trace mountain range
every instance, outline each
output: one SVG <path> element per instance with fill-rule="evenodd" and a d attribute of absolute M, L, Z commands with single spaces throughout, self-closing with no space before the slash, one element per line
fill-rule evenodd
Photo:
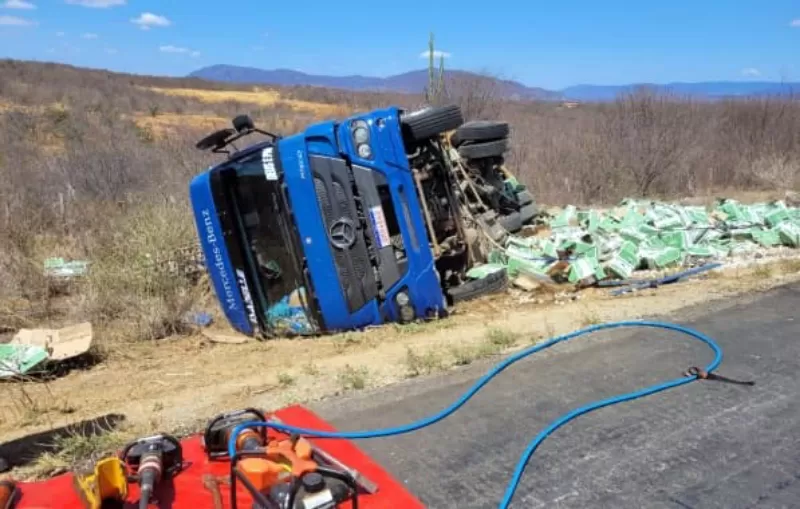
<path fill-rule="evenodd" d="M 508 98 L 526 100 L 573 101 L 589 102 L 613 100 L 618 96 L 644 86 L 660 91 L 710 100 L 731 97 L 783 94 L 800 91 L 800 83 L 784 83 L 764 81 L 717 81 L 686 83 L 678 82 L 664 84 L 640 83 L 621 85 L 598 85 L 584 84 L 567 87 L 559 90 L 550 90 L 526 85 L 517 81 L 492 78 L 463 70 L 450 70 L 445 73 L 448 79 L 477 82 L 490 80 L 495 81 L 501 95 Z M 291 86 L 315 86 L 360 91 L 387 91 L 405 93 L 422 93 L 428 81 L 428 71 L 423 69 L 385 77 L 375 77 L 360 75 L 338 76 L 310 74 L 288 69 L 276 69 L 272 70 L 228 65 L 215 65 L 195 70 L 188 76 L 214 81 Z"/>

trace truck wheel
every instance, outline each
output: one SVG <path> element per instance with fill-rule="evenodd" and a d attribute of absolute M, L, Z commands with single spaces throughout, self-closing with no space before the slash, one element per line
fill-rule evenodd
<path fill-rule="evenodd" d="M 486 295 L 505 290 L 507 288 L 508 280 L 507 271 L 504 269 L 489 275 L 482 279 L 471 280 L 452 288 L 448 289 L 447 293 L 453 303 L 461 302 L 471 300 Z"/>
<path fill-rule="evenodd" d="M 460 107 L 456 105 L 449 105 L 441 107 L 429 107 L 409 113 L 402 113 L 400 119 L 404 134 L 415 141 L 423 141 L 441 134 L 445 132 L 453 130 L 463 124 L 463 116 Z"/>
<path fill-rule="evenodd" d="M 523 224 L 527 224 L 535 217 L 538 212 L 537 206 L 533 203 L 529 203 L 529 204 L 522 206 L 519 212 L 520 217 Z"/>
<path fill-rule="evenodd" d="M 517 199 L 520 206 L 523 207 L 527 205 L 532 204 L 534 200 L 532 194 L 528 191 L 521 191 L 517 193 Z"/>
<path fill-rule="evenodd" d="M 509 125 L 505 122 L 497 122 L 485 121 L 472 121 L 464 124 L 458 128 L 451 138 L 451 144 L 456 147 L 465 142 L 476 142 L 502 139 L 508 137 L 509 133 Z"/>
<path fill-rule="evenodd" d="M 505 139 L 473 144 L 463 145 L 458 148 L 459 155 L 465 159 L 478 159 L 490 157 L 496 157 L 500 156 L 508 150 L 508 143 L 506 139 Z"/>

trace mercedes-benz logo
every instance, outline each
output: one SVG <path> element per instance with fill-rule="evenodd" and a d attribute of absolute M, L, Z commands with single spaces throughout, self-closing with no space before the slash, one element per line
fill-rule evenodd
<path fill-rule="evenodd" d="M 334 221 L 330 227 L 329 232 L 331 240 L 331 244 L 335 247 L 342 250 L 350 248 L 354 244 L 356 236 L 356 229 L 352 220 L 343 217 Z"/>

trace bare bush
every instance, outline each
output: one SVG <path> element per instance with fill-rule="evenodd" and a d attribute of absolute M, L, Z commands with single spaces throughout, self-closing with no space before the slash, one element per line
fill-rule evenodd
<path fill-rule="evenodd" d="M 126 207 L 129 212 L 117 217 L 94 235 L 91 245 L 92 267 L 89 280 L 89 298 L 87 304 L 87 313 L 96 324 L 122 323 L 126 325 L 123 339 L 157 339 L 184 331 L 183 316 L 197 301 L 202 290 L 194 287 L 178 272 L 167 270 L 162 261 L 168 259 L 181 248 L 194 242 L 194 227 L 185 207 L 169 204 L 159 205 Z"/>
<path fill-rule="evenodd" d="M 612 154 L 611 162 L 617 171 L 626 173 L 633 181 L 633 192 L 639 196 L 650 196 L 653 192 L 676 191 L 687 187 L 674 181 L 684 178 L 688 170 L 685 165 L 696 139 L 695 129 L 698 124 L 694 117 L 695 111 L 690 100 L 679 100 L 647 90 L 642 89 L 622 97 L 603 110 L 602 128 L 606 142 Z"/>
<path fill-rule="evenodd" d="M 445 74 L 445 93 L 447 102 L 459 105 L 466 121 L 481 119 L 494 120 L 499 119 L 502 109 L 502 86 L 497 78 L 488 74 L 480 75 L 453 72 Z"/>

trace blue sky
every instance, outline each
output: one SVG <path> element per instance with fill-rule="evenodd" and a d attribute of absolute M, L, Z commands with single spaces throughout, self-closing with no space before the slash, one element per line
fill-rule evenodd
<path fill-rule="evenodd" d="M 722 0 L 651 2 L 596 1 L 542 2 L 519 0 L 489 2 L 414 0 L 383 0 L 372 2 L 245 0 L 0 0 L 0 57 L 54 61 L 128 72 L 180 76 L 200 67 L 220 63 L 270 68 L 290 68 L 313 73 L 387 75 L 423 67 L 429 31 L 436 33 L 437 48 L 447 53 L 446 65 L 455 68 L 490 71 L 535 86 L 558 88 L 580 83 L 609 84 L 652 82 L 723 80 L 800 80 L 800 4 L 795 0 L 772 0 L 765 2 Z"/>

